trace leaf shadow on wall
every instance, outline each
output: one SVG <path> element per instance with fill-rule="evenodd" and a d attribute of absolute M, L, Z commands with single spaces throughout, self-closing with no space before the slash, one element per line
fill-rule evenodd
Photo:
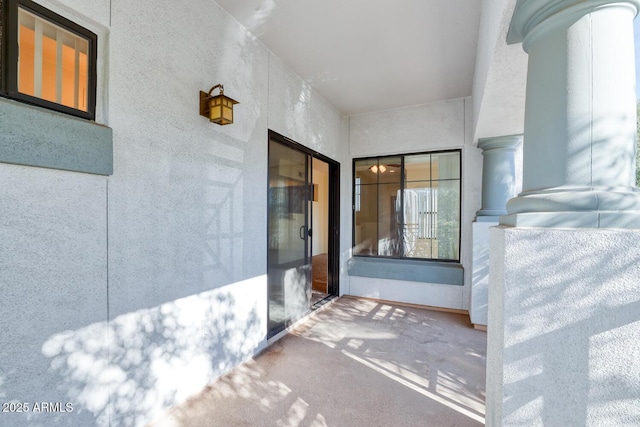
<path fill-rule="evenodd" d="M 83 328 L 54 335 L 44 343 L 42 351 L 51 361 L 51 367 L 61 379 L 57 388 L 81 409 L 92 411 L 98 425 L 130 426 L 144 424 L 175 403 L 186 399 L 223 373 L 252 355 L 256 344 L 256 337 L 262 337 L 264 326 L 256 307 L 241 316 L 234 297 L 222 289 L 184 298 L 150 309 L 146 309 L 116 317 L 107 325 L 99 323 Z"/>

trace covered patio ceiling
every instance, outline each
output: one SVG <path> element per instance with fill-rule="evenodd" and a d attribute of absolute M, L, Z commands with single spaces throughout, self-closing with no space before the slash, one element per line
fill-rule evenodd
<path fill-rule="evenodd" d="M 323 97 L 345 115 L 351 115 L 463 97 L 472 95 L 480 19 L 483 2 L 478 0 L 240 0 L 215 0 L 229 13 L 263 42 L 268 48 Z"/>

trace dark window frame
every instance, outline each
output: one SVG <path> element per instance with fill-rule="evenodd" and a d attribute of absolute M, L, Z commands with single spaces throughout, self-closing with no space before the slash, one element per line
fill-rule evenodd
<path fill-rule="evenodd" d="M 89 120 L 95 121 L 97 83 L 97 35 L 89 30 L 64 17 L 29 0 L 0 0 L 0 8 L 1 12 L 0 21 L 0 43 L 1 47 L 0 68 L 0 96 Z M 18 7 L 20 7 L 88 41 L 88 85 L 87 112 L 19 92 L 17 83 L 18 39 Z"/>
<path fill-rule="evenodd" d="M 402 256 L 380 255 L 360 254 L 352 253 L 353 257 L 390 259 L 407 260 L 448 263 L 460 263 L 462 230 L 462 149 L 457 149 L 453 149 L 426 151 L 397 154 L 393 154 L 374 156 L 360 157 L 352 159 L 352 240 L 351 249 L 353 250 L 356 246 L 356 161 L 376 160 L 380 163 L 380 159 L 393 158 L 401 157 L 401 173 L 400 186 L 401 190 L 405 189 L 406 182 L 404 174 L 405 166 L 405 158 L 413 156 L 449 153 L 459 153 L 459 164 L 460 175 L 458 179 L 460 199 L 458 205 L 458 214 L 459 222 L 457 259 L 431 258 L 423 258 Z M 401 203 L 404 210 L 404 191 L 401 191 Z M 400 241 L 402 248 L 404 245 L 404 237 L 400 236 Z M 379 183 L 374 185 L 380 186 Z"/>

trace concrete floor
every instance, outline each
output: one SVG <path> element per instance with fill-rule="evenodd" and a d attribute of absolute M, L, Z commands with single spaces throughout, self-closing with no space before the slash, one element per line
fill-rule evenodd
<path fill-rule="evenodd" d="M 484 426 L 486 333 L 472 329 L 468 316 L 349 297 L 342 297 L 315 313 L 292 332 L 274 344 L 253 360 L 237 368 L 182 405 L 174 408 L 151 426 L 157 427 L 230 426 L 367 426 Z"/>

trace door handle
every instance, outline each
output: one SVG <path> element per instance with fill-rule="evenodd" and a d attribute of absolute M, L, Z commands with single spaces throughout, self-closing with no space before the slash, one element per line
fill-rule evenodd
<path fill-rule="evenodd" d="M 299 230 L 299 235 L 300 239 L 305 240 L 306 240 L 307 236 L 312 237 L 312 229 L 308 228 L 307 229 L 305 225 L 302 225 Z"/>
<path fill-rule="evenodd" d="M 310 228 L 306 228 L 306 226 L 304 225 L 302 225 L 299 230 L 299 235 L 300 239 L 305 240 L 306 240 L 307 236 L 312 237 L 312 229 Z"/>

